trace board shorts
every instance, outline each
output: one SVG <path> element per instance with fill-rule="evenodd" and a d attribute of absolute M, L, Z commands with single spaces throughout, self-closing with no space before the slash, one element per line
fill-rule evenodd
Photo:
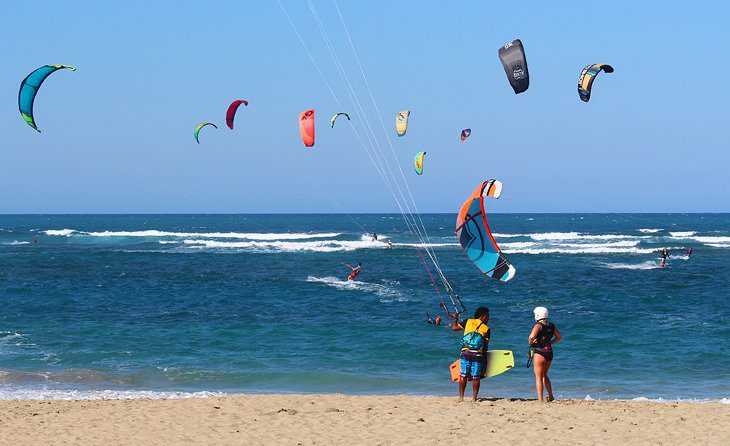
<path fill-rule="evenodd" d="M 480 380 L 484 371 L 484 358 L 481 352 L 470 350 L 463 350 L 460 356 L 460 376 L 469 380 Z"/>

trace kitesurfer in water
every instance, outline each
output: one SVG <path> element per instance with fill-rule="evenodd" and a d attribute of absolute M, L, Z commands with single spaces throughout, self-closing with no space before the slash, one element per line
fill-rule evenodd
<path fill-rule="evenodd" d="M 553 323 L 548 321 L 548 310 L 544 307 L 536 307 L 534 310 L 534 318 L 536 323 L 533 327 L 528 339 L 533 355 L 534 372 L 536 380 L 536 390 L 539 402 L 543 402 L 544 387 L 548 393 L 547 402 L 554 401 L 551 382 L 547 374 L 553 359 L 553 353 L 552 346 L 561 340 L 562 336 Z"/>
<path fill-rule="evenodd" d="M 459 331 L 463 330 L 460 360 L 459 401 L 463 401 L 465 389 L 468 381 L 472 381 L 473 395 L 473 401 L 477 400 L 481 379 L 484 375 L 486 362 L 486 353 L 491 334 L 490 329 L 487 323 L 489 319 L 489 309 L 486 307 L 480 307 L 475 310 L 474 318 L 462 322 L 458 321 L 458 314 L 454 314 L 451 327 L 453 331 Z"/>
<path fill-rule="evenodd" d="M 667 248 L 665 247 L 660 251 L 661 255 L 661 262 L 660 267 L 665 267 L 667 258 L 669 257 L 669 253 Z"/>
<path fill-rule="evenodd" d="M 38 240 L 36 236 L 33 236 L 32 239 L 32 243 L 35 244 L 36 244 Z"/>
<path fill-rule="evenodd" d="M 352 266 L 348 264 L 344 264 L 347 266 L 352 270 L 351 274 L 348 276 L 348 280 L 352 280 L 356 278 L 359 274 L 361 272 L 362 264 L 358 263 L 356 267 L 352 267 Z"/>
<path fill-rule="evenodd" d="M 378 239 L 378 237 L 376 233 L 373 233 L 371 237 L 372 239 L 372 241 L 377 241 Z"/>
<path fill-rule="evenodd" d="M 693 251 L 693 248 L 691 247 L 687 248 L 685 255 L 688 260 L 691 256 Z"/>
<path fill-rule="evenodd" d="M 427 313 L 427 321 L 429 324 L 438 325 L 440 326 L 442 323 L 442 317 L 439 315 L 432 319 L 429 313 Z"/>
<path fill-rule="evenodd" d="M 392 249 L 393 248 L 393 244 L 391 240 L 389 240 L 391 239 L 387 240 L 388 249 Z"/>

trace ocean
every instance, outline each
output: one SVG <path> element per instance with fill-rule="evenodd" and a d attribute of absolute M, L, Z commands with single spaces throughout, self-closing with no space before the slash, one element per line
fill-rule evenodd
<path fill-rule="evenodd" d="M 0 398 L 182 397 L 226 393 L 313 393 L 456 395 L 448 368 L 458 355 L 460 334 L 426 323 L 426 314 L 440 315 L 439 297 L 400 214 L 305 215 L 0 215 Z M 730 371 L 724 361 L 730 334 L 730 214 L 493 214 L 489 219 L 496 240 L 518 273 L 507 285 L 484 277 L 463 253 L 454 235 L 455 214 L 424 214 L 422 220 L 443 271 L 471 313 L 480 305 L 491 309 L 492 349 L 514 350 L 516 365 L 511 371 L 483 381 L 481 397 L 534 397 L 534 372 L 524 366 L 534 306 L 545 306 L 565 339 L 555 347 L 555 359 L 550 373 L 557 398 L 730 401 Z M 348 283 L 348 264 L 364 263 L 361 275 Z M 665 269 L 659 267 L 658 248 L 668 247 L 672 253 Z M 687 246 L 695 250 L 690 259 L 683 256 Z"/>

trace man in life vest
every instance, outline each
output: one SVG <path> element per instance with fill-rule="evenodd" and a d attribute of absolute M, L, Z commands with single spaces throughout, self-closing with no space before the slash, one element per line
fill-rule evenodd
<path fill-rule="evenodd" d="M 486 354 L 491 334 L 490 329 L 487 323 L 489 319 L 489 309 L 486 307 L 480 307 L 475 310 L 474 318 L 459 322 L 456 316 L 452 319 L 452 331 L 463 331 L 461 343 L 459 391 L 459 401 L 463 401 L 467 381 L 471 380 L 473 389 L 473 400 L 476 401 L 480 387 L 480 381 L 484 374 L 486 366 Z"/>
<path fill-rule="evenodd" d="M 352 270 L 351 274 L 348 276 L 348 280 L 352 280 L 356 278 L 359 274 L 361 270 L 362 264 L 358 263 L 356 267 L 352 267 L 352 266 L 348 264 L 344 264 L 347 266 Z"/>
<path fill-rule="evenodd" d="M 660 267 L 665 267 L 667 258 L 669 257 L 669 253 L 667 248 L 662 248 L 661 252 L 660 250 L 661 256 L 661 262 Z"/>

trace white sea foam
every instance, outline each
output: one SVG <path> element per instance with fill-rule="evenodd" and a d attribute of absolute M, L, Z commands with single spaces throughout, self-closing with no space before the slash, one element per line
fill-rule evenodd
<path fill-rule="evenodd" d="M 460 246 L 460 243 L 394 243 L 394 246 L 399 246 L 419 248 L 423 248 L 427 247 L 430 248 L 447 247 L 451 247 Z"/>
<path fill-rule="evenodd" d="M 155 391 L 141 390 L 64 390 L 42 389 L 27 389 L 19 388 L 17 389 L 4 389 L 0 390 L 0 400 L 87 400 L 110 399 L 175 399 L 202 398 L 223 396 L 228 394 L 218 392 L 210 392 L 206 391 L 190 392 Z"/>
<path fill-rule="evenodd" d="M 509 242 L 507 243 L 500 243 L 499 245 L 502 250 L 511 250 L 532 248 L 538 245 L 534 242 Z"/>
<path fill-rule="evenodd" d="M 188 238 L 219 238 L 255 240 L 291 240 L 325 238 L 334 238 L 343 234 L 330 232 L 324 233 L 248 233 L 226 232 L 175 232 L 156 230 L 128 231 L 111 231 L 89 232 L 79 231 L 71 229 L 64 229 L 62 230 L 50 230 L 44 231 L 47 235 L 58 236 L 64 236 L 79 235 L 95 237 L 165 237 Z"/>
<path fill-rule="evenodd" d="M 658 228 L 641 228 L 643 229 L 638 229 L 639 232 L 645 233 L 649 233 L 651 234 L 660 232 L 664 229 Z"/>
<path fill-rule="evenodd" d="M 31 243 L 27 241 L 23 241 L 13 240 L 12 242 L 2 243 L 5 245 L 26 245 Z"/>
<path fill-rule="evenodd" d="M 76 231 L 72 229 L 63 229 L 59 230 L 49 230 L 43 231 L 46 235 L 53 236 L 70 236 L 75 233 L 76 233 Z"/>
<path fill-rule="evenodd" d="M 647 261 L 640 263 L 636 264 L 624 263 L 603 263 L 602 266 L 611 269 L 619 269 L 642 270 L 648 270 L 661 268 L 659 262 L 653 261 Z"/>
<path fill-rule="evenodd" d="M 540 241 L 555 240 L 573 240 L 581 238 L 581 234 L 577 232 L 550 232 L 548 233 L 539 233 L 529 234 L 528 236 L 534 240 Z"/>
<path fill-rule="evenodd" d="M 382 284 L 373 283 L 356 280 L 345 280 L 331 276 L 324 277 L 308 276 L 306 282 L 321 283 L 333 287 L 340 290 L 348 290 L 361 291 L 375 294 L 380 297 L 396 298 L 402 296 L 400 292 L 397 290 Z"/>
<path fill-rule="evenodd" d="M 642 242 L 638 240 L 627 240 L 625 241 L 621 241 L 601 243 L 569 243 L 561 244 L 560 247 L 573 248 L 579 248 L 583 249 L 596 248 L 600 248 L 629 247 L 633 247 Z"/>
<path fill-rule="evenodd" d="M 538 241 L 563 241 L 600 240 L 633 239 L 639 239 L 646 238 L 649 236 L 621 235 L 623 234 L 603 234 L 597 235 L 589 234 L 585 234 L 577 232 L 552 232 L 548 233 L 536 233 L 527 235 L 532 239 Z"/>
<path fill-rule="evenodd" d="M 496 233 L 492 233 L 493 237 L 498 238 L 510 238 L 525 237 L 529 237 L 529 235 L 527 234 L 514 234 Z"/>
<path fill-rule="evenodd" d="M 730 243 L 730 237 L 726 236 L 698 236 L 692 238 L 701 243 L 707 244 L 711 243 L 722 244 Z"/>
<path fill-rule="evenodd" d="M 656 251 L 654 249 L 646 248 L 615 246 L 608 244 L 603 245 L 599 244 L 593 244 L 581 245 L 577 244 L 571 248 L 558 245 L 533 248 L 519 248 L 503 249 L 504 253 L 519 254 L 530 254 L 534 255 L 547 254 L 650 254 Z"/>
<path fill-rule="evenodd" d="M 730 248 L 730 244 L 716 243 L 708 243 L 707 245 L 711 247 L 720 248 Z"/>
<path fill-rule="evenodd" d="M 193 239 L 187 239 L 182 242 L 192 248 L 242 249 L 258 252 L 301 252 L 305 251 L 316 252 L 326 252 L 353 251 L 359 249 L 375 248 L 384 249 L 387 247 L 387 243 L 376 241 L 342 241 L 334 240 L 293 242 L 291 241 L 250 241 L 230 242 L 217 240 Z"/>
<path fill-rule="evenodd" d="M 697 231 L 681 231 L 677 232 L 671 232 L 669 233 L 671 237 L 682 238 L 691 237 L 695 235 Z"/>

